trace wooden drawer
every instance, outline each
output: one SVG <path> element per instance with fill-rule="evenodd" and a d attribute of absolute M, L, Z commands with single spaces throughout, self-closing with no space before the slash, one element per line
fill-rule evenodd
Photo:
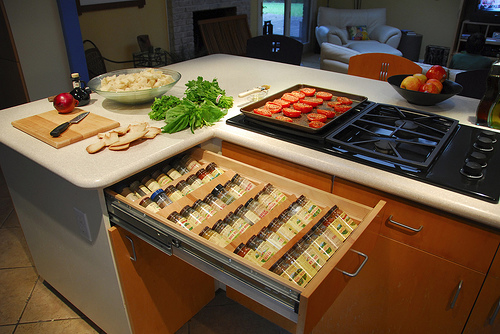
<path fill-rule="evenodd" d="M 158 212 L 154 213 L 117 193 L 114 186 L 106 190 L 106 199 L 111 223 L 121 226 L 164 252 L 178 257 L 225 284 L 230 288 L 278 314 L 286 320 L 287 324 L 286 328 L 297 333 L 310 332 L 343 289 L 354 277 L 349 276 L 365 264 L 379 232 L 384 202 L 379 202 L 373 207 L 366 206 L 236 161 L 211 152 L 195 149 L 188 153 L 195 159 L 202 163 L 202 168 L 213 162 L 224 169 L 223 174 Z M 295 199 L 304 195 L 319 206 L 323 214 L 335 205 L 356 221 L 358 225 L 325 264 L 305 286 L 301 286 L 270 271 L 271 266 L 320 220 L 322 213 L 316 217 L 300 232 L 262 266 L 241 257 L 233 252 L 238 245 L 256 234 Z M 287 195 L 287 200 L 225 247 L 221 247 L 198 235 L 206 226 L 211 227 L 217 220 L 247 201 L 268 183 Z M 226 182 L 235 172 L 252 181 L 256 187 L 200 225 L 189 231 L 171 222 L 166 218 L 173 211 L 177 211 L 199 199 L 203 199 L 217 184 Z M 161 164 L 143 172 L 152 174 Z M 194 170 L 180 178 L 185 179 L 198 170 Z M 133 178 L 123 182 L 133 182 Z"/>
<path fill-rule="evenodd" d="M 335 178 L 333 189 L 333 193 L 346 198 L 352 199 L 367 205 L 371 205 L 382 199 L 387 202 L 383 218 L 384 222 L 381 228 L 381 234 L 395 240 L 444 258 L 486 274 L 500 241 L 500 235 L 496 232 L 483 229 L 469 221 L 408 201 L 396 197 L 343 179 Z"/>

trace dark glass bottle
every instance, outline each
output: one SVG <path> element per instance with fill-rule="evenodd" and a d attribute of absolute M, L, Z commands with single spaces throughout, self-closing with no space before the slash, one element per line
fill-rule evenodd
<path fill-rule="evenodd" d="M 497 59 L 493 64 L 490 71 L 489 75 L 487 79 L 487 85 L 485 93 L 480 102 L 477 108 L 476 115 L 476 124 L 481 125 L 488 126 L 488 118 L 489 112 L 499 93 L 500 69 L 500 59 Z"/>
<path fill-rule="evenodd" d="M 70 93 L 75 99 L 79 101 L 78 106 L 83 106 L 88 104 L 90 100 L 90 88 L 88 87 L 83 87 L 82 83 L 80 79 L 79 73 L 72 73 L 71 78 L 72 76 L 72 80 L 73 88 L 70 92 Z"/>

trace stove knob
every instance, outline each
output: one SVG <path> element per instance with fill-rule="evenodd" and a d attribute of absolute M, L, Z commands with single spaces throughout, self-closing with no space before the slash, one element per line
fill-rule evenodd
<path fill-rule="evenodd" d="M 483 137 L 488 138 L 492 140 L 492 143 L 496 143 L 497 139 L 496 138 L 495 132 L 487 130 L 483 130 L 479 133 L 478 138 Z"/>
<path fill-rule="evenodd" d="M 482 177 L 482 167 L 479 163 L 475 162 L 470 162 L 469 160 L 463 167 L 461 171 L 463 175 L 473 178 L 478 178 Z"/>
<path fill-rule="evenodd" d="M 483 168 L 486 167 L 488 158 L 487 158 L 486 154 L 476 151 L 475 151 L 471 153 L 467 159 L 466 162 L 475 162 L 481 165 Z"/>
<path fill-rule="evenodd" d="M 493 143 L 492 139 L 485 137 L 479 136 L 475 142 L 473 146 L 483 151 L 489 151 L 493 150 Z"/>

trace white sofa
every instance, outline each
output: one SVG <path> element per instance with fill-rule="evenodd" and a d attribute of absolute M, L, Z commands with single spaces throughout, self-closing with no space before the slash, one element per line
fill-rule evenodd
<path fill-rule="evenodd" d="M 392 27 L 386 25 L 386 8 L 364 9 L 340 9 L 325 7 L 318 8 L 317 26 L 315 32 L 317 40 L 321 48 L 320 67 L 324 69 L 343 73 L 347 73 L 349 58 L 353 55 L 372 52 L 388 53 L 400 56 L 403 54 L 397 48 L 401 38 L 401 32 L 399 29 Z M 366 26 L 367 36 L 370 40 L 350 40 L 347 28 L 349 26 Z"/>

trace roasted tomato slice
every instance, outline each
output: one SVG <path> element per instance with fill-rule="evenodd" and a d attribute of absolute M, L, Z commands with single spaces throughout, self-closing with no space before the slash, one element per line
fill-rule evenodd
<path fill-rule="evenodd" d="M 296 118 L 300 117 L 302 113 L 301 112 L 301 111 L 293 109 L 294 108 L 283 108 L 283 110 L 282 110 L 284 115 L 289 117 Z"/>
<path fill-rule="evenodd" d="M 324 126 L 325 124 L 325 123 L 318 121 L 311 121 L 313 122 L 309 122 L 309 127 L 314 128 L 320 128 Z"/>
<path fill-rule="evenodd" d="M 288 101 L 287 101 L 280 99 L 276 99 L 272 101 L 273 103 L 281 105 L 283 108 L 288 107 L 290 107 L 291 103 Z"/>
<path fill-rule="evenodd" d="M 319 98 L 323 99 L 324 101 L 328 101 L 332 99 L 333 96 L 334 95 L 328 92 L 320 91 L 316 93 L 316 97 Z"/>
<path fill-rule="evenodd" d="M 305 97 L 305 98 L 300 100 L 301 103 L 305 103 L 314 106 L 312 107 L 316 107 L 319 105 L 323 104 L 323 100 L 319 98 L 311 97 Z"/>
<path fill-rule="evenodd" d="M 300 91 L 292 91 L 291 94 L 292 94 L 300 99 L 304 98 L 306 96 L 305 93 L 304 93 Z"/>
<path fill-rule="evenodd" d="M 282 108 L 282 106 L 273 102 L 267 102 L 265 106 L 272 114 L 280 112 Z"/>
<path fill-rule="evenodd" d="M 324 115 L 328 118 L 333 118 L 337 115 L 336 114 L 334 110 L 325 109 L 319 109 L 321 108 L 316 109 L 316 111 L 319 115 L 320 114 Z"/>
<path fill-rule="evenodd" d="M 332 108 L 334 108 L 334 106 L 339 105 L 341 105 L 341 103 L 337 101 L 331 101 L 327 102 L 327 105 Z"/>
<path fill-rule="evenodd" d="M 262 107 L 260 108 L 258 108 L 254 109 L 254 113 L 265 116 L 271 117 L 272 115 L 271 111 L 269 109 Z"/>
<path fill-rule="evenodd" d="M 346 97 L 337 97 L 336 101 L 339 102 L 341 103 L 339 104 L 349 105 L 353 103 L 354 102 L 350 99 Z"/>
<path fill-rule="evenodd" d="M 279 115 L 275 117 L 275 119 L 287 122 L 293 122 L 293 120 L 289 117 Z"/>
<path fill-rule="evenodd" d="M 325 122 L 327 121 L 327 116 L 322 114 L 315 113 L 311 113 L 307 115 L 307 119 L 312 122 L 312 121 L 316 121 Z"/>
<path fill-rule="evenodd" d="M 286 93 L 280 98 L 283 100 L 293 103 L 295 103 L 299 101 L 299 98 L 296 96 L 290 93 Z"/>
<path fill-rule="evenodd" d="M 338 114 L 343 113 L 349 110 L 350 108 L 351 110 L 351 106 L 349 105 L 336 105 L 333 107 L 336 113 Z"/>
<path fill-rule="evenodd" d="M 315 88 L 304 87 L 299 90 L 305 94 L 305 96 L 311 97 L 315 95 L 316 90 Z"/>
<path fill-rule="evenodd" d="M 313 106 L 303 103 L 298 102 L 293 104 L 293 108 L 296 110 L 298 110 L 302 113 L 308 113 L 312 111 L 313 107 Z"/>

